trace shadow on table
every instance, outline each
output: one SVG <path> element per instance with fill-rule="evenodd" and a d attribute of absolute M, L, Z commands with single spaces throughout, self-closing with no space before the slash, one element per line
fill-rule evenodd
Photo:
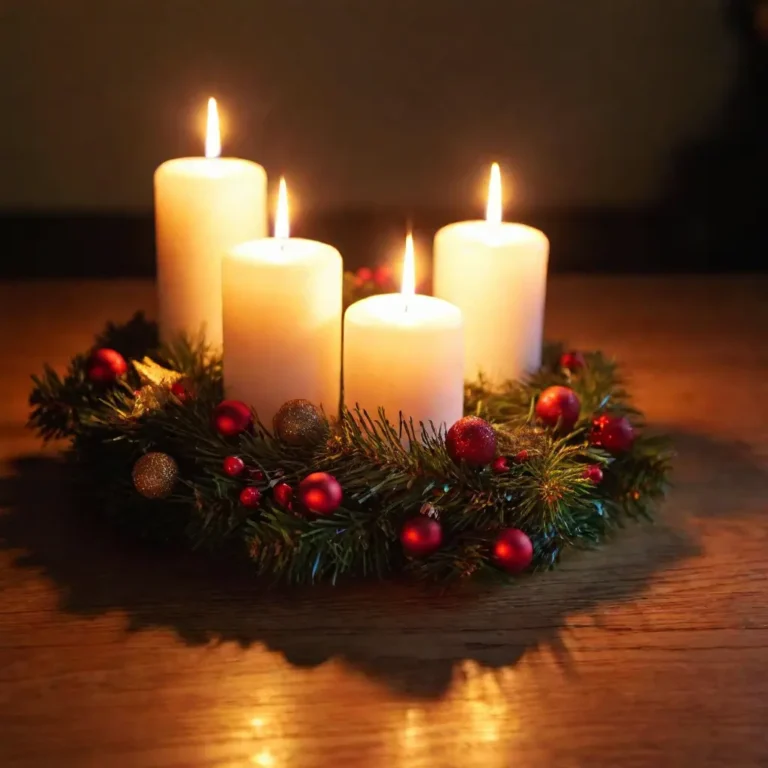
<path fill-rule="evenodd" d="M 52 459 L 33 458 L 18 461 L 15 475 L 0 482 L 0 549 L 20 551 L 15 566 L 37 570 L 55 583 L 61 594 L 61 609 L 72 614 L 93 617 L 116 611 L 126 614 L 129 631 L 166 627 L 189 645 L 225 642 L 266 645 L 297 666 L 316 666 L 335 656 L 407 694 L 434 698 L 445 693 L 461 661 L 471 660 L 490 668 L 510 667 L 529 649 L 547 645 L 568 669 L 568 654 L 563 630 L 568 619 L 583 614 L 585 621 L 599 623 L 599 609 L 640 595 L 655 573 L 697 553 L 697 547 L 680 530 L 662 525 L 637 527 L 631 535 L 622 535 L 601 551 L 574 554 L 559 570 L 500 589 L 467 585 L 447 593 L 408 584 L 366 584 L 265 591 L 244 564 L 220 563 L 199 556 L 150 550 L 118 540 L 113 530 L 75 508 L 64 464 Z M 742 486 L 764 487 L 766 475 L 745 451 L 692 436 L 680 436 L 683 463 L 690 462 L 696 478 L 703 479 L 726 473 Z M 715 515 L 733 511 L 721 507 L 725 494 L 699 493 L 687 500 L 684 487 L 676 496 L 696 514 Z"/>

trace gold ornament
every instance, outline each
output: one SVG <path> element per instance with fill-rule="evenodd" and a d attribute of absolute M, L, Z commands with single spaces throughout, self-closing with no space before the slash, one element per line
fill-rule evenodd
<path fill-rule="evenodd" d="M 170 386 L 182 378 L 182 374 L 162 367 L 148 357 L 144 357 L 142 361 L 131 361 L 139 376 L 142 384 L 135 397 L 131 417 L 136 418 L 162 407 L 167 403 L 171 395 Z"/>
<path fill-rule="evenodd" d="M 324 431 L 324 421 L 320 412 L 310 401 L 303 399 L 294 399 L 283 404 L 273 418 L 273 426 L 275 434 L 280 440 L 289 445 L 294 446 L 310 445 L 317 442 L 322 438 Z"/>
<path fill-rule="evenodd" d="M 132 477 L 135 488 L 143 496 L 150 499 L 160 499 L 168 496 L 172 491 L 178 477 L 178 466 L 175 460 L 167 454 L 159 452 L 150 452 L 138 459 L 134 465 L 132 473 Z"/>
<path fill-rule="evenodd" d="M 165 388 L 149 384 L 146 384 L 139 389 L 135 396 L 131 417 L 136 418 L 161 407 L 167 402 L 169 395 L 169 390 Z"/>
<path fill-rule="evenodd" d="M 168 388 L 174 383 L 184 376 L 179 372 L 167 369 L 155 362 L 150 357 L 145 357 L 140 361 L 132 361 L 133 365 L 140 377 L 142 384 Z"/>

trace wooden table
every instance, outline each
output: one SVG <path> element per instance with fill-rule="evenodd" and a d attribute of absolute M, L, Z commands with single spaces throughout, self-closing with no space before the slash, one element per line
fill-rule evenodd
<path fill-rule="evenodd" d="M 211 568 L 205 560 L 143 551 L 118 540 L 112 531 L 82 517 L 68 499 L 65 470 L 23 430 L 29 373 L 84 349 L 106 318 L 125 319 L 138 306 L 152 311 L 153 287 L 145 282 L 5 284 L 0 290 L 2 344 L 0 446 L 0 766 L 185 768 L 239 766 L 461 766 L 677 766 L 768 765 L 768 315 L 766 278 L 679 278 L 555 278 L 549 296 L 548 333 L 582 347 L 601 347 L 624 360 L 639 402 L 654 425 L 674 432 L 679 453 L 674 490 L 657 523 L 624 531 L 606 549 L 572 555 L 559 570 L 507 588 L 440 595 L 405 586 L 326 588 L 264 595 L 246 577 Z"/>

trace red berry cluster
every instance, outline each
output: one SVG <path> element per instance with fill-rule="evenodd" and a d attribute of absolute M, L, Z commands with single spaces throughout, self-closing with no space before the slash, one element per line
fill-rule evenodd
<path fill-rule="evenodd" d="M 239 500 L 242 505 L 249 508 L 255 508 L 259 506 L 262 498 L 262 490 L 258 487 L 257 483 L 263 483 L 266 478 L 265 472 L 257 468 L 248 469 L 244 460 L 240 456 L 232 455 L 226 457 L 223 462 L 222 469 L 227 476 L 234 478 L 245 476 L 249 484 L 242 488 L 239 494 Z"/>
<path fill-rule="evenodd" d="M 343 494 L 340 484 L 331 474 L 317 472 L 309 475 L 297 486 L 295 501 L 307 512 L 319 515 L 331 514 L 340 506 Z M 213 417 L 214 428 L 224 437 L 230 438 L 235 437 L 251 429 L 253 425 L 253 415 L 251 410 L 244 402 L 233 400 L 225 400 L 216 407 Z M 286 509 L 294 509 L 294 490 L 288 483 L 278 482 L 272 488 L 272 495 L 277 504 Z M 224 459 L 223 470 L 226 475 L 233 478 L 240 477 L 246 470 L 246 463 L 240 456 L 232 455 Z M 262 492 L 255 484 L 251 484 L 241 490 L 239 497 L 240 503 L 244 506 L 254 508 L 260 505 Z M 249 481 L 257 483 L 262 482 L 267 478 L 261 470 L 255 469 L 249 472 Z"/>
<path fill-rule="evenodd" d="M 448 431 L 446 437 L 446 450 L 451 459 L 458 463 L 462 462 L 471 467 L 481 468 L 490 465 L 493 472 L 500 475 L 509 471 L 509 459 L 504 456 L 496 456 L 497 444 L 496 435 L 491 425 L 479 417 L 467 416 L 455 423 Z M 503 529 L 491 545 L 491 559 L 498 567 L 511 573 L 518 573 L 529 566 L 533 558 L 533 545 L 527 534 L 518 529 Z M 408 556 L 414 558 L 424 558 L 434 553 L 443 543 L 443 530 L 439 521 L 428 516 L 420 515 L 405 522 L 400 533 L 401 545 Z M 528 451 L 522 450 L 513 457 L 514 463 L 523 463 L 528 460 Z"/>

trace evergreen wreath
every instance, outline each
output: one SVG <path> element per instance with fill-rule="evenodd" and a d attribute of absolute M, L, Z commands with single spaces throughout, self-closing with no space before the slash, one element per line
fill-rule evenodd
<path fill-rule="evenodd" d="M 560 345 L 546 345 L 542 368 L 529 378 L 492 391 L 482 380 L 466 386 L 465 417 L 444 434 L 427 425 L 386 421 L 386 415 L 343 411 L 338 419 L 328 419 L 306 400 L 286 403 L 270 426 L 261 423 L 245 404 L 224 400 L 221 362 L 202 343 L 181 339 L 166 348 L 158 344 L 157 327 L 138 314 L 125 325 L 109 324 L 90 350 L 73 358 L 63 377 L 49 367 L 33 380 L 31 425 L 44 440 L 68 438 L 83 491 L 126 530 L 144 536 L 213 549 L 239 548 L 260 575 L 292 583 L 405 573 L 440 581 L 475 575 L 503 576 L 553 567 L 568 548 L 596 545 L 628 519 L 648 518 L 666 492 L 672 454 L 666 437 L 647 434 L 641 413 L 632 407 L 615 364 L 600 353 L 565 352 Z"/>

